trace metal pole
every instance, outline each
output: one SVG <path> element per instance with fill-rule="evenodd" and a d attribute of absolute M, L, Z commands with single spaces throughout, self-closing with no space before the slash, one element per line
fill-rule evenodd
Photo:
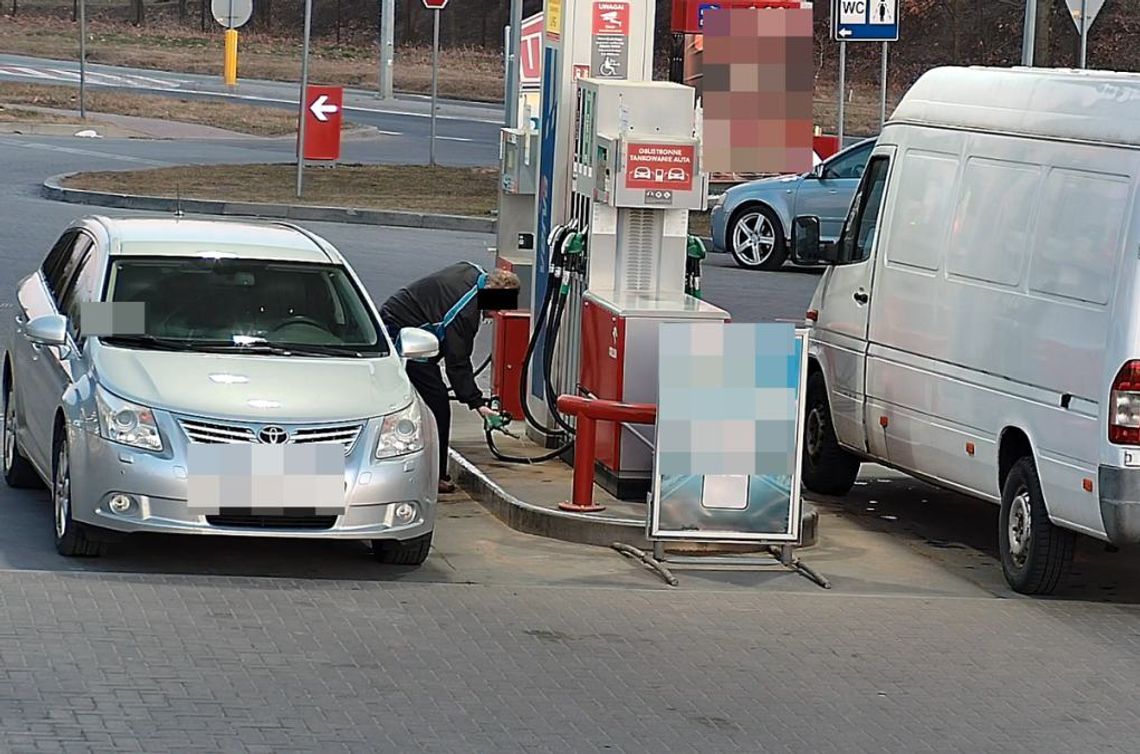
<path fill-rule="evenodd" d="M 433 26 L 433 55 L 431 97 L 431 117 L 429 157 L 430 165 L 436 165 L 435 149 L 436 145 L 436 119 L 437 101 L 439 57 L 440 11 L 437 7 L 433 12 L 434 17 Z"/>
<path fill-rule="evenodd" d="M 504 88 L 503 92 L 504 116 L 504 127 L 510 127 L 511 123 L 510 119 L 511 115 L 510 111 L 511 71 L 511 64 L 512 64 L 510 48 L 511 28 L 509 25 L 504 27 L 503 47 L 504 53 Z"/>
<path fill-rule="evenodd" d="M 299 115 L 297 157 L 297 172 L 296 193 L 298 198 L 302 197 L 304 158 L 305 128 L 305 111 L 308 76 L 308 64 L 311 28 L 312 0 L 306 0 L 305 5 L 301 84 L 299 98 Z"/>
<path fill-rule="evenodd" d="M 1026 0 L 1025 23 L 1023 37 L 1022 66 L 1032 66 L 1034 62 L 1036 27 L 1037 6 L 1038 0 Z"/>
<path fill-rule="evenodd" d="M 86 0 L 79 0 L 80 47 L 80 72 L 79 95 L 80 114 L 82 119 L 86 119 L 85 96 L 86 62 L 86 25 L 85 10 Z"/>
<path fill-rule="evenodd" d="M 1087 12 L 1087 0 L 1082 0 L 1081 5 L 1080 41 L 1079 68 L 1084 70 L 1087 66 L 1087 41 L 1088 35 Z"/>
<path fill-rule="evenodd" d="M 519 96 L 521 76 L 521 31 L 523 19 L 523 0 L 511 0 L 510 18 L 509 57 L 507 100 L 505 110 L 505 123 L 507 128 L 517 128 L 519 121 Z"/>
<path fill-rule="evenodd" d="M 381 23 L 381 38 L 380 45 L 381 51 L 379 83 L 379 95 L 381 99 L 389 99 L 393 97 L 394 37 L 395 0 L 382 0 Z"/>
<path fill-rule="evenodd" d="M 889 43 L 884 40 L 882 48 L 881 88 L 880 115 L 880 130 L 885 125 L 887 104 L 888 66 L 888 55 Z"/>
<path fill-rule="evenodd" d="M 840 41 L 839 81 L 838 118 L 838 133 L 839 149 L 844 149 L 844 125 L 846 90 L 846 41 Z"/>

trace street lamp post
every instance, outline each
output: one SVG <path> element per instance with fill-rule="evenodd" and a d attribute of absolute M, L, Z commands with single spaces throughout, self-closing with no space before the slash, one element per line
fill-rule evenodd
<path fill-rule="evenodd" d="M 302 196 L 304 159 L 305 129 L 305 110 L 308 76 L 308 64 L 311 28 L 312 0 L 306 0 L 305 6 L 302 68 L 301 82 L 299 98 L 299 109 L 297 157 L 296 193 L 298 198 Z"/>
<path fill-rule="evenodd" d="M 86 23 L 85 12 L 86 0 L 79 0 L 78 4 L 80 32 L 79 49 L 80 47 L 80 62 L 79 103 L 81 119 L 86 119 L 85 96 L 86 62 Z"/>

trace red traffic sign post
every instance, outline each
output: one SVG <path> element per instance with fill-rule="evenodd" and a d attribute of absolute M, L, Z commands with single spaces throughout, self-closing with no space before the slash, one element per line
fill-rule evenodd
<path fill-rule="evenodd" d="M 431 102 L 431 123 L 429 149 L 429 162 L 431 166 L 435 166 L 436 122 L 438 84 L 439 56 L 440 12 L 448 5 L 448 0 L 421 0 L 426 8 L 433 11 L 433 44 L 432 67 Z"/>
<path fill-rule="evenodd" d="M 425 8 L 431 10 L 443 10 L 447 5 L 449 0 L 422 0 Z"/>
<path fill-rule="evenodd" d="M 308 86 L 306 92 L 305 104 L 303 115 L 305 119 L 303 151 L 303 159 L 307 161 L 337 161 L 340 156 L 340 145 L 342 125 L 343 87 Z"/>

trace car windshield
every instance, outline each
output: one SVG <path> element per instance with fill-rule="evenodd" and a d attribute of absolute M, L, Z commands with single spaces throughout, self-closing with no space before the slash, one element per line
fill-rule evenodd
<path fill-rule="evenodd" d="M 389 351 L 363 296 L 343 267 L 323 264 L 224 258 L 130 258 L 112 259 L 105 300 L 114 303 L 143 303 L 143 331 L 136 329 L 101 338 L 108 345 L 175 350 L 246 350 L 269 353 L 293 352 L 314 355 L 382 356 Z"/>

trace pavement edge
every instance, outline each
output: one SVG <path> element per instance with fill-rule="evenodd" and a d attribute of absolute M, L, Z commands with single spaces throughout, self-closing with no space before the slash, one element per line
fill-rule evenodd
<path fill-rule="evenodd" d="M 340 207 L 327 207 L 311 205 L 287 205 L 263 203 L 159 197 L 96 191 L 65 187 L 63 181 L 81 173 L 75 172 L 57 175 L 44 180 L 40 195 L 49 200 L 67 203 L 146 211 L 173 212 L 180 208 L 183 212 L 197 214 L 294 220 L 411 228 L 490 234 L 496 232 L 496 220 L 489 218 Z"/>
<path fill-rule="evenodd" d="M 645 522 L 594 514 L 584 514 L 560 511 L 531 504 L 509 493 L 455 449 L 449 449 L 449 472 L 459 487 L 495 517 L 510 528 L 520 532 L 568 542 L 607 547 L 618 541 L 651 552 L 653 543 L 648 539 Z M 819 513 L 814 507 L 805 501 L 802 507 L 802 549 L 811 547 L 818 543 Z M 726 548 L 707 547 L 694 542 L 692 546 L 676 547 L 688 551 L 721 551 Z M 743 547 L 740 551 L 748 551 L 756 548 Z"/>

